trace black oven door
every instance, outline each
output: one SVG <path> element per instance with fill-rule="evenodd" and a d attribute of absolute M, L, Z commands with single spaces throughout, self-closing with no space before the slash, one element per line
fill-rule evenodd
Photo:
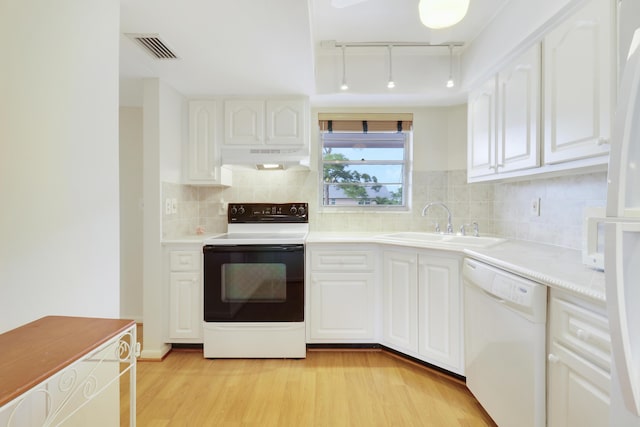
<path fill-rule="evenodd" d="M 210 245 L 204 246 L 204 322 L 302 322 L 304 318 L 304 245 L 298 244 L 262 245 L 224 245 L 220 246 Z"/>

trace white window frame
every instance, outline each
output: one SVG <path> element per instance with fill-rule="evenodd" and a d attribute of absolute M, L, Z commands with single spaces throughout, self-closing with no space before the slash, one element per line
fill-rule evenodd
<path fill-rule="evenodd" d="M 318 204 L 320 212 L 327 213 L 333 212 L 338 213 L 361 212 L 392 213 L 410 212 L 412 199 L 412 174 L 413 164 L 412 160 L 413 146 L 413 130 L 407 130 L 401 132 L 405 137 L 403 161 L 364 161 L 363 164 L 403 164 L 403 183 L 402 181 L 404 205 L 354 205 L 352 206 L 331 204 L 331 199 L 328 205 L 324 205 L 324 165 L 325 163 L 323 159 L 324 141 L 323 135 L 326 131 L 320 131 L 318 137 L 318 181 L 319 185 L 318 200 Z M 361 133 L 339 132 L 334 133 L 352 134 L 354 139 L 365 134 Z M 383 132 L 371 132 L 376 135 L 383 134 Z"/>

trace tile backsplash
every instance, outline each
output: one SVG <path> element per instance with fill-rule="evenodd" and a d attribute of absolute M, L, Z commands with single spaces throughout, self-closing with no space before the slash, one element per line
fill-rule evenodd
<path fill-rule="evenodd" d="M 566 247 L 580 250 L 583 208 L 589 206 L 604 206 L 606 198 L 606 172 L 504 183 L 487 183 L 467 184 L 465 171 L 416 171 L 412 178 L 412 208 L 407 212 L 323 212 L 319 210 L 317 172 L 296 170 L 284 171 L 257 171 L 240 169 L 233 172 L 233 187 L 227 188 L 190 186 L 165 182 L 162 186 L 162 200 L 174 197 L 177 201 L 177 213 L 169 214 L 163 213 L 163 239 L 195 234 L 199 226 L 209 233 L 226 232 L 226 205 L 230 202 L 308 202 L 310 206 L 310 228 L 314 231 L 370 231 L 379 232 L 406 231 L 433 231 L 437 221 L 443 230 L 446 225 L 446 212 L 436 205 L 423 217 L 420 212 L 429 201 L 442 201 L 450 208 L 455 232 L 459 231 L 461 225 L 477 221 L 481 233 Z M 529 207 L 531 200 L 540 198 L 540 216 L 531 215 Z"/>

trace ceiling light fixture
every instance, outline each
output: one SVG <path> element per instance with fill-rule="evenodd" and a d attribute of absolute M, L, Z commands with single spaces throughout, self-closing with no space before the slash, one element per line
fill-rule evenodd
<path fill-rule="evenodd" d="M 343 92 L 349 89 L 349 87 L 346 80 L 346 57 L 345 52 L 347 47 L 343 45 L 341 46 L 342 50 L 342 82 L 340 88 Z"/>
<path fill-rule="evenodd" d="M 256 167 L 259 170 L 284 170 L 284 165 L 282 164 L 257 164 Z"/>
<path fill-rule="evenodd" d="M 453 52 L 453 46 L 449 44 L 449 77 L 447 81 L 446 86 L 448 88 L 452 88 L 456 85 L 453 79 L 453 55 L 452 50 Z"/>
<path fill-rule="evenodd" d="M 392 74 L 392 50 L 393 46 L 389 44 L 388 48 L 389 58 L 389 77 L 388 81 L 387 86 L 389 89 L 393 89 L 395 86 L 395 82 L 393 81 Z"/>
<path fill-rule="evenodd" d="M 419 13 L 421 22 L 426 26 L 433 29 L 447 28 L 456 24 L 462 20 L 466 14 L 469 6 L 469 0 L 420 0 L 419 5 Z"/>

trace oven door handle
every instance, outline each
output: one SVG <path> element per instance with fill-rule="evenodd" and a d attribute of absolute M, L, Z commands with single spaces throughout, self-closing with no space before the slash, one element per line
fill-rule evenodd
<path fill-rule="evenodd" d="M 304 249 L 304 245 L 300 244 L 261 244 L 257 245 L 206 245 L 202 248 L 204 253 L 214 253 L 237 252 L 302 252 Z"/>

